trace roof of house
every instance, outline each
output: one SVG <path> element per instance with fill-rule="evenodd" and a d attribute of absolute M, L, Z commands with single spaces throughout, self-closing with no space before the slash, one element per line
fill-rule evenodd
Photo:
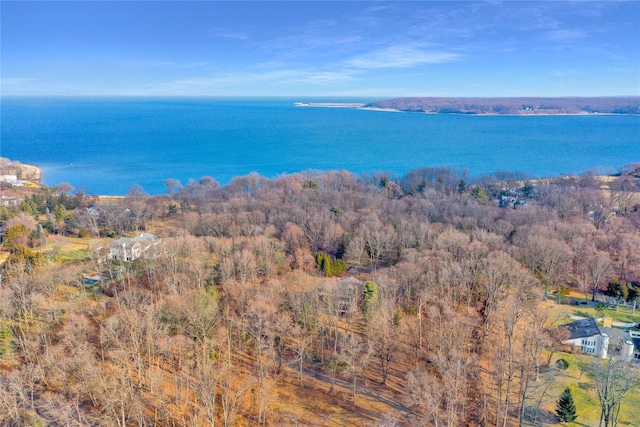
<path fill-rule="evenodd" d="M 595 321 L 595 319 L 591 318 L 587 318 L 585 319 L 581 319 L 571 323 L 564 325 L 560 325 L 559 328 L 563 329 L 569 332 L 569 336 L 566 340 L 575 340 L 573 339 L 592 337 L 598 335 L 600 335 L 600 331 Z"/>
<path fill-rule="evenodd" d="M 364 283 L 360 280 L 352 276 L 349 276 L 339 281 L 339 284 L 344 286 L 345 285 L 354 285 L 358 286 L 363 284 Z"/>
<path fill-rule="evenodd" d="M 601 327 L 601 332 L 606 334 L 613 340 L 618 340 L 622 342 L 625 342 L 631 340 L 630 336 L 628 332 L 624 330 L 616 328 Z"/>
<path fill-rule="evenodd" d="M 143 233 L 138 236 L 132 238 L 126 237 L 122 237 L 111 244 L 112 247 L 117 246 L 117 247 L 124 246 L 128 247 L 138 242 L 152 244 L 160 240 L 156 235 L 149 233 Z"/>

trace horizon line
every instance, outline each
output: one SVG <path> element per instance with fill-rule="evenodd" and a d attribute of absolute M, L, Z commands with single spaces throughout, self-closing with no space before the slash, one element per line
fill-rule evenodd
<path fill-rule="evenodd" d="M 558 99 L 565 98 L 640 98 L 640 94 L 628 95 L 521 95 L 499 96 L 466 95 L 462 96 L 432 95 L 392 95 L 383 97 L 371 95 L 189 95 L 185 94 L 181 95 L 157 94 L 153 95 L 145 94 L 84 94 L 80 95 L 68 94 L 0 94 L 0 98 L 20 97 L 23 98 L 125 98 L 300 98 L 304 97 L 319 98 L 365 98 L 388 99 L 415 98 L 440 98 L 463 99 L 477 98 L 482 99 L 510 99 L 533 98 L 554 98 Z"/>

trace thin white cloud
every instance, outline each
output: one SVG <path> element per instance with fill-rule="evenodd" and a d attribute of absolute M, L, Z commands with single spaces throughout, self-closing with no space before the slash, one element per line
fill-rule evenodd
<path fill-rule="evenodd" d="M 211 62 L 209 61 L 199 61 L 195 62 L 183 62 L 185 63 L 178 62 L 173 64 L 174 67 L 179 68 L 197 68 L 206 66 L 211 64 Z"/>
<path fill-rule="evenodd" d="M 311 31 L 299 33 L 267 40 L 261 43 L 261 47 L 268 53 L 278 53 L 284 56 L 297 56 L 305 53 L 314 52 L 342 49 L 349 49 L 353 46 L 362 42 L 362 38 L 357 34 L 336 34 L 318 33 Z"/>
<path fill-rule="evenodd" d="M 212 63 L 209 61 L 179 62 L 175 61 L 150 61 L 137 60 L 133 61 L 129 61 L 122 64 L 124 66 L 149 67 L 156 67 L 179 68 L 197 68 L 206 66 Z"/>
<path fill-rule="evenodd" d="M 425 64 L 445 63 L 459 60 L 462 55 L 454 53 L 438 50 L 423 49 L 415 46 L 405 45 L 395 45 L 354 57 L 346 61 L 348 66 L 360 69 L 401 68 L 407 68 Z"/>
<path fill-rule="evenodd" d="M 216 76 L 181 79 L 159 84 L 160 91 L 168 91 L 172 93 L 189 93 L 207 89 L 212 90 L 221 89 L 225 89 L 231 86 L 239 86 L 261 84 L 268 84 L 274 86 L 282 86 L 302 83 L 320 85 L 331 85 L 353 80 L 355 72 L 351 71 L 344 71 L 340 72 L 332 71 L 283 70 L 276 71 L 220 74 Z"/>
<path fill-rule="evenodd" d="M 619 73 L 637 73 L 639 68 L 635 67 L 609 67 L 605 70 L 608 71 Z"/>
<path fill-rule="evenodd" d="M 238 40 L 245 41 L 243 40 L 247 40 L 251 37 L 246 33 L 242 32 L 227 32 L 225 33 L 220 33 L 219 36 L 226 39 Z"/>
<path fill-rule="evenodd" d="M 546 40 L 557 42 L 562 42 L 571 41 L 587 37 L 587 35 L 584 31 L 578 30 L 574 30 L 563 29 L 559 30 L 548 31 L 543 35 Z"/>
<path fill-rule="evenodd" d="M 567 69 L 563 70 L 558 70 L 551 73 L 551 75 L 560 77 L 569 76 L 573 76 L 581 74 L 578 70 L 572 69 Z"/>
<path fill-rule="evenodd" d="M 23 86 L 32 82 L 33 82 L 34 79 L 30 78 L 3 78 L 1 79 L 0 80 L 0 85 L 4 87 L 5 86 L 18 87 Z"/>
<path fill-rule="evenodd" d="M 234 30 L 226 28 L 218 27 L 220 28 L 212 28 L 205 31 L 205 35 L 210 38 L 221 38 L 225 39 L 242 41 L 249 40 L 251 37 L 247 32 Z"/>

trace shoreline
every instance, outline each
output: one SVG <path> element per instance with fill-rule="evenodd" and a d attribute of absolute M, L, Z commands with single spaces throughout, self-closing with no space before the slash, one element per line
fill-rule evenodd
<path fill-rule="evenodd" d="M 640 115 L 640 97 L 635 96 L 573 97 L 552 97 L 546 96 L 528 97 L 524 96 L 508 97 L 417 97 L 398 97 L 367 103 L 366 107 L 387 108 L 410 112 L 423 112 L 445 114 L 483 115 L 498 116 L 538 116 L 559 115 L 563 116 L 584 115 Z"/>
<path fill-rule="evenodd" d="M 366 111 L 374 111 L 400 113 L 409 113 L 433 115 L 473 116 L 492 117 L 536 117 L 559 116 L 565 116 L 569 117 L 576 116 L 636 116 L 639 114 L 627 113 L 606 113 L 594 112 L 558 113 L 530 112 L 524 111 L 521 113 L 507 113 L 509 114 L 493 113 L 461 112 L 422 111 L 406 109 L 399 109 L 391 107 L 378 107 L 372 106 L 362 103 L 337 103 L 295 102 L 294 107 L 319 108 L 339 108 L 354 109 Z"/>
<path fill-rule="evenodd" d="M 129 194 L 111 194 L 89 193 L 85 193 L 86 196 L 94 197 L 97 204 L 103 205 L 112 203 L 123 200 L 129 196 Z M 571 173 L 564 173 L 555 175 L 531 177 L 530 181 L 535 182 L 542 182 L 551 179 L 576 177 L 578 175 Z M 606 185 L 616 178 L 619 175 L 615 174 L 610 174 L 596 175 L 595 177 L 599 179 L 602 185 Z M 29 180 L 23 180 L 32 184 L 31 189 L 35 188 L 53 190 L 54 188 L 40 182 L 36 182 Z M 16 164 L 16 163 L 22 167 L 26 167 L 30 170 L 36 171 L 41 171 L 41 169 L 32 165 L 25 165 L 19 162 L 14 161 L 10 164 Z M 153 194 L 145 193 L 145 196 L 153 198 L 166 196 L 166 193 Z M 275 180 L 279 177 L 263 177 L 268 180 Z M 332 172 L 329 170 L 323 171 L 323 173 Z M 390 111 L 393 112 L 404 112 L 399 110 L 397 111 Z M 226 185 L 222 185 L 221 188 L 227 187 Z M 1 159 L 5 161 L 9 159 L 1 158 Z M 303 173 L 303 171 L 293 173 Z M 429 114 L 438 114 L 436 113 L 426 113 Z"/>
<path fill-rule="evenodd" d="M 18 180 L 31 182 L 35 184 L 42 185 L 42 168 L 28 164 L 24 164 L 18 161 L 11 160 L 0 156 L 0 175 L 7 177 L 14 176 Z"/>
<path fill-rule="evenodd" d="M 622 113 L 548 113 L 516 114 L 483 113 L 449 112 L 425 111 L 404 110 L 392 108 L 370 107 L 358 107 L 359 110 L 388 112 L 409 113 L 432 115 L 442 115 L 465 116 L 499 117 L 536 117 L 559 116 L 638 116 L 638 114 Z"/>
<path fill-rule="evenodd" d="M 364 103 L 351 103 L 329 102 L 295 102 L 293 106 L 300 107 L 333 108 L 359 108 L 367 105 Z"/>

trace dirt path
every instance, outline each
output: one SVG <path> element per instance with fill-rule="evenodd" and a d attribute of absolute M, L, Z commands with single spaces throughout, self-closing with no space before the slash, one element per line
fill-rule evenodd
<path fill-rule="evenodd" d="M 356 401 L 360 397 L 365 396 L 377 401 L 397 411 L 401 416 L 405 418 L 413 412 L 406 406 L 397 400 L 390 397 L 382 392 L 369 387 L 363 388 L 357 385 L 356 388 Z M 319 371 L 306 368 L 302 371 L 308 376 L 324 383 L 330 388 L 332 383 L 341 388 L 346 389 L 347 393 L 347 399 L 351 400 L 352 382 L 337 377 L 332 381 L 332 377 Z"/>

